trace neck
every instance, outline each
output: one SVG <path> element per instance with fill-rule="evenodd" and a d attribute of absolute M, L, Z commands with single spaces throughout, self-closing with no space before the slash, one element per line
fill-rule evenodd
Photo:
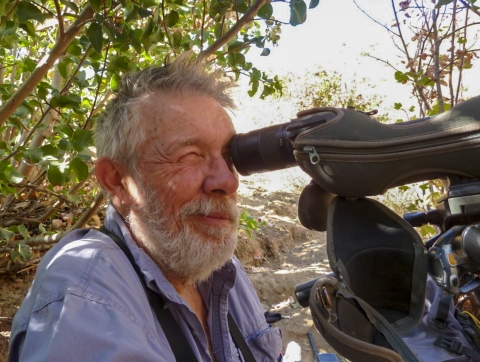
<path fill-rule="evenodd" d="M 186 292 L 188 293 L 189 291 L 196 290 L 197 286 L 196 285 L 196 281 L 192 279 L 179 278 L 171 273 L 166 272 L 162 270 L 167 280 L 170 282 L 177 292 L 177 293 L 181 295 Z"/>

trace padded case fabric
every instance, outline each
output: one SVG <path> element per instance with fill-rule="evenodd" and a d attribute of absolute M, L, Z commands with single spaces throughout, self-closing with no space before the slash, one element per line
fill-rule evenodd
<path fill-rule="evenodd" d="M 300 133 L 294 140 L 295 156 L 300 167 L 314 179 L 316 183 L 329 192 L 348 197 L 358 197 L 382 194 L 389 188 L 407 183 L 436 178 L 443 178 L 453 174 L 466 176 L 472 178 L 480 178 L 480 168 L 474 160 L 480 158 L 480 96 L 465 101 L 448 111 L 432 118 L 394 124 L 383 124 L 366 114 L 355 110 L 326 107 L 309 110 L 299 113 L 298 117 L 323 112 L 325 119 L 324 123 Z M 314 157 L 312 162 L 313 151 L 318 155 L 318 159 Z"/>
<path fill-rule="evenodd" d="M 462 328 L 453 316 L 453 309 L 442 327 L 434 323 L 439 301 L 445 294 L 427 275 L 425 247 L 413 227 L 383 204 L 368 198 L 346 198 L 336 196 L 330 203 L 327 219 L 327 250 L 330 266 L 335 276 L 321 276 L 310 291 L 310 309 L 317 329 L 337 352 L 355 362 L 401 362 L 438 362 L 443 361 L 468 362 L 470 358 L 433 345 L 437 337 L 455 339 L 463 345 L 470 347 L 462 333 Z M 312 188 L 312 193 L 319 190 Z"/>
<path fill-rule="evenodd" d="M 357 199 L 351 200 L 336 196 L 330 204 L 327 225 L 327 251 L 331 269 L 336 274 L 341 276 L 355 295 L 364 300 L 387 319 L 399 334 L 404 334 L 412 330 L 420 321 L 424 309 L 427 274 L 426 250 L 419 236 L 412 226 L 384 205 L 372 199 Z M 345 269 L 340 269 L 338 263 L 341 259 Z"/>

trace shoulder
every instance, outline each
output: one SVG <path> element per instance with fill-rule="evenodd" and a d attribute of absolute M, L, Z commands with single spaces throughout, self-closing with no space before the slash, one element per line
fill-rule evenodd
<path fill-rule="evenodd" d="M 104 270 L 123 264 L 123 253 L 115 243 L 106 235 L 95 230 L 79 230 L 71 233 L 65 237 L 51 250 L 47 253 L 38 267 L 35 280 L 32 286 L 32 290 L 44 296 L 60 292 L 67 292 L 77 294 L 83 293 L 90 285 L 95 274 L 105 272 L 104 277 L 115 279 L 115 270 Z"/>
<path fill-rule="evenodd" d="M 68 356 L 68 349 L 83 348 L 89 344 L 112 344 L 110 332 L 115 331 L 120 335 L 125 335 L 129 341 L 135 341 L 132 351 L 142 350 L 151 352 L 154 346 L 160 345 L 156 331 L 155 321 L 151 317 L 151 309 L 144 291 L 136 273 L 122 250 L 106 234 L 93 230 L 80 230 L 70 234 L 49 251 L 38 267 L 37 274 L 30 290 L 15 317 L 12 325 L 10 353 L 14 356 L 34 347 L 51 355 L 64 351 Z M 58 330 L 56 334 L 44 333 L 48 330 Z M 115 349 L 120 351 L 128 348 L 124 345 Z M 103 346 L 90 352 L 104 350 Z M 96 332 L 92 331 L 91 325 L 95 325 Z M 50 349 L 46 351 L 43 345 L 48 345 Z M 89 360 L 99 360 L 98 356 Z M 73 341 L 71 335 L 76 335 Z"/>
<path fill-rule="evenodd" d="M 24 301 L 15 318 L 15 325 L 22 324 L 28 324 L 31 314 L 46 308 L 49 304 L 63 301 L 67 295 L 87 301 L 106 304 L 118 303 L 117 300 L 122 300 L 119 294 L 133 288 L 135 292 L 143 293 L 143 290 L 134 271 L 126 257 L 116 244 L 106 235 L 95 230 L 79 230 L 71 233 L 64 238 L 53 248 L 43 258 L 37 270 L 35 279 Z"/>

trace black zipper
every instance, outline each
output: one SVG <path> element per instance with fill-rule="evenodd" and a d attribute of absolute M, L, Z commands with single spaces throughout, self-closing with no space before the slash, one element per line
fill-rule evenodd
<path fill-rule="evenodd" d="M 381 149 L 372 149 L 358 148 L 346 149 L 345 147 L 336 149 L 332 147 L 328 148 L 317 146 L 307 145 L 303 146 L 301 150 L 297 150 L 297 155 L 303 157 L 308 155 L 311 164 L 317 164 L 320 160 L 357 162 L 360 161 L 369 161 L 373 162 L 384 161 L 390 161 L 400 159 L 406 159 L 421 156 L 426 156 L 434 154 L 439 154 L 472 148 L 480 146 L 480 134 L 476 133 L 465 137 L 452 139 L 448 142 L 444 141 L 425 144 L 420 147 L 412 149 L 412 145 L 399 146 Z"/>

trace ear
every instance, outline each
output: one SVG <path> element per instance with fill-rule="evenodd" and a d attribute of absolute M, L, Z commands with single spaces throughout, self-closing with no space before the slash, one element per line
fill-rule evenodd
<path fill-rule="evenodd" d="M 106 157 L 102 157 L 97 160 L 95 170 L 97 179 L 104 190 L 112 196 L 115 206 L 123 204 L 129 204 L 131 200 L 128 190 L 127 191 L 126 173 L 121 165 Z"/>

